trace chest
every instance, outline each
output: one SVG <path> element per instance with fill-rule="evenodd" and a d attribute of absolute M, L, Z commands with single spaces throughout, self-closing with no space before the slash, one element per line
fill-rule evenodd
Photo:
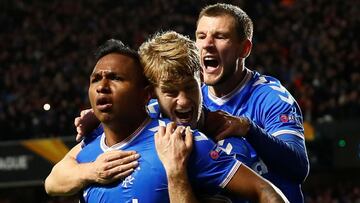
<path fill-rule="evenodd" d="M 162 165 L 157 157 L 155 151 L 155 157 L 152 150 L 146 150 L 144 151 L 140 151 L 141 158 L 139 160 L 139 165 L 132 174 L 127 177 L 112 184 L 106 186 L 102 185 L 91 185 L 84 190 L 83 195 L 85 202 L 155 202 L 169 202 L 168 198 L 167 181 L 164 169 Z"/>

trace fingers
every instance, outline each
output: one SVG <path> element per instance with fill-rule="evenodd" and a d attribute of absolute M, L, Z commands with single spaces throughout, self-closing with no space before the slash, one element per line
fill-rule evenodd
<path fill-rule="evenodd" d="M 138 159 L 141 156 L 134 151 L 123 151 L 116 150 L 112 151 L 105 152 L 105 153 L 100 155 L 93 164 L 93 167 L 96 168 L 96 182 L 103 184 L 109 183 L 120 178 L 123 178 L 132 173 L 139 164 Z"/>
<path fill-rule="evenodd" d="M 138 161 L 134 161 L 126 164 L 119 164 L 122 162 L 118 162 L 118 164 L 114 167 L 108 170 L 110 175 L 111 173 L 112 175 L 113 176 L 119 173 L 123 173 L 124 172 L 132 169 L 133 170 L 139 165 Z"/>
<path fill-rule="evenodd" d="M 164 126 L 159 126 L 158 131 L 156 134 L 160 137 L 163 137 L 165 135 L 166 129 Z"/>
<path fill-rule="evenodd" d="M 112 178 L 111 180 L 114 181 L 118 180 L 123 179 L 130 175 L 134 172 L 134 168 L 130 168 L 132 169 L 129 169 L 123 172 L 115 174 Z"/>
<path fill-rule="evenodd" d="M 189 126 L 187 128 L 186 126 L 185 135 L 185 143 L 188 149 L 192 149 L 193 145 L 193 135 Z"/>
<path fill-rule="evenodd" d="M 85 117 L 87 114 L 88 116 L 90 112 L 94 112 L 93 111 L 92 109 L 85 109 L 80 112 L 80 116 L 75 118 L 74 123 L 77 132 L 76 139 L 77 142 L 81 141 L 83 137 L 84 137 L 86 133 L 85 132 L 86 128 L 82 124 L 86 122 Z"/>
<path fill-rule="evenodd" d="M 100 173 L 100 177 L 98 178 L 97 182 L 101 184 L 107 184 L 120 179 L 123 179 L 128 176 L 135 171 L 135 168 L 139 165 L 138 162 L 132 162 L 130 163 L 118 166 L 109 170 Z"/>
<path fill-rule="evenodd" d="M 84 136 L 85 135 L 81 133 L 77 130 L 78 135 L 77 133 L 76 138 L 76 142 L 80 142 Z"/>
<path fill-rule="evenodd" d="M 138 159 L 140 155 L 138 153 L 137 155 L 135 151 L 126 151 L 118 150 L 114 150 L 112 151 L 108 151 L 101 155 L 102 156 L 104 157 L 104 161 L 108 162 L 112 161 L 126 158 L 134 160 Z"/>
<path fill-rule="evenodd" d="M 80 123 L 81 117 L 76 117 L 74 121 L 75 128 L 76 127 L 80 125 Z"/>
<path fill-rule="evenodd" d="M 183 139 L 183 136 L 185 132 L 185 127 L 183 126 L 177 126 L 175 130 L 172 134 L 170 138 L 171 139 Z"/>
<path fill-rule="evenodd" d="M 165 136 L 170 137 L 170 136 L 175 130 L 177 126 L 176 123 L 172 122 L 171 122 L 169 123 L 168 123 L 166 127 L 166 131 Z"/>
<path fill-rule="evenodd" d="M 137 154 L 130 156 L 120 159 L 113 160 L 108 163 L 106 168 L 104 169 L 108 170 L 108 169 L 112 170 L 113 169 L 117 169 L 118 171 L 122 171 L 127 170 L 131 168 L 139 166 L 138 165 L 138 161 L 136 161 L 140 156 Z"/>
<path fill-rule="evenodd" d="M 228 135 L 230 134 L 225 130 L 220 132 L 214 137 L 215 141 L 219 141 L 225 139 L 226 137 L 230 137 Z"/>
<path fill-rule="evenodd" d="M 84 109 L 86 110 L 82 110 L 80 113 L 80 117 L 83 117 L 91 111 L 93 110 L 91 109 Z"/>

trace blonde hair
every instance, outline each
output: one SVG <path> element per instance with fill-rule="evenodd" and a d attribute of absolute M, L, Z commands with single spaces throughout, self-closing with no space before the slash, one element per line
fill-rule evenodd
<path fill-rule="evenodd" d="M 197 49 L 195 43 L 186 36 L 185 36 L 173 31 L 166 31 L 157 33 L 139 47 L 140 60 L 143 67 L 145 75 L 152 84 L 156 86 L 162 81 L 178 81 L 190 77 L 194 77 L 199 80 L 200 74 L 200 61 Z"/>

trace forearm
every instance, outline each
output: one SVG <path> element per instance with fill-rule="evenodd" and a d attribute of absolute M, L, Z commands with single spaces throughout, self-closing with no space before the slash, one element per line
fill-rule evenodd
<path fill-rule="evenodd" d="M 308 159 L 305 147 L 304 141 L 296 138 L 292 139 L 287 139 L 279 137 L 275 137 L 269 134 L 259 127 L 256 124 L 252 123 L 246 136 L 246 140 L 252 145 L 259 156 L 264 162 L 267 166 L 288 176 L 292 179 L 302 182 L 308 174 L 309 166 Z"/>
<path fill-rule="evenodd" d="M 239 197 L 245 198 L 254 202 L 266 203 L 270 202 L 275 203 L 281 203 L 288 202 L 287 198 L 284 195 L 279 189 L 268 181 L 263 178 L 246 166 L 242 164 L 226 186 L 225 187 L 230 193 Z"/>
<path fill-rule="evenodd" d="M 81 164 L 77 163 L 75 159 L 71 157 L 66 157 L 63 159 L 54 166 L 51 172 L 45 181 L 45 188 L 46 192 L 50 195 L 57 196 L 63 196 L 70 195 L 74 194 L 78 192 L 88 184 L 89 184 L 90 180 L 87 176 L 86 168 L 89 167 L 89 163 Z"/>
<path fill-rule="evenodd" d="M 167 173 L 168 185 L 169 194 L 170 200 L 171 203 L 196 203 L 198 202 L 192 190 L 188 177 L 186 170 L 184 170 L 184 171 L 176 173 L 170 173 L 172 174 Z"/>
<path fill-rule="evenodd" d="M 269 203 L 267 202 L 278 203 L 288 203 L 288 201 L 284 194 L 275 186 L 269 182 L 268 181 L 269 185 L 264 186 L 261 190 L 260 196 L 258 202 Z"/>

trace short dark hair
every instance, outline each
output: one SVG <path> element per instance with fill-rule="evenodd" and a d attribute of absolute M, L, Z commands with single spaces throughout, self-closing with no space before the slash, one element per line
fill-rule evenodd
<path fill-rule="evenodd" d="M 122 41 L 115 39 L 110 39 L 106 41 L 106 42 L 99 46 L 99 47 L 95 53 L 95 57 L 96 61 L 97 61 L 104 56 L 110 53 L 118 53 L 124 55 L 126 55 L 132 58 L 133 58 L 136 63 L 140 64 L 140 58 L 138 52 L 125 45 Z"/>
<path fill-rule="evenodd" d="M 234 18 L 235 22 L 235 28 L 240 39 L 242 40 L 248 38 L 246 39 L 252 40 L 253 30 L 253 23 L 249 16 L 242 9 L 237 6 L 229 4 L 221 3 L 216 3 L 218 4 L 209 5 L 203 8 L 200 13 L 198 17 L 197 24 L 202 16 L 214 17 L 228 15 Z"/>
<path fill-rule="evenodd" d="M 104 56 L 112 53 L 116 53 L 127 56 L 133 59 L 134 62 L 138 68 L 139 68 L 142 75 L 144 85 L 148 85 L 150 83 L 149 82 L 145 76 L 144 73 L 143 67 L 140 62 L 140 58 L 139 53 L 135 50 L 125 45 L 122 41 L 115 39 L 110 39 L 106 41 L 106 42 L 99 46 L 95 54 L 96 63 Z"/>

